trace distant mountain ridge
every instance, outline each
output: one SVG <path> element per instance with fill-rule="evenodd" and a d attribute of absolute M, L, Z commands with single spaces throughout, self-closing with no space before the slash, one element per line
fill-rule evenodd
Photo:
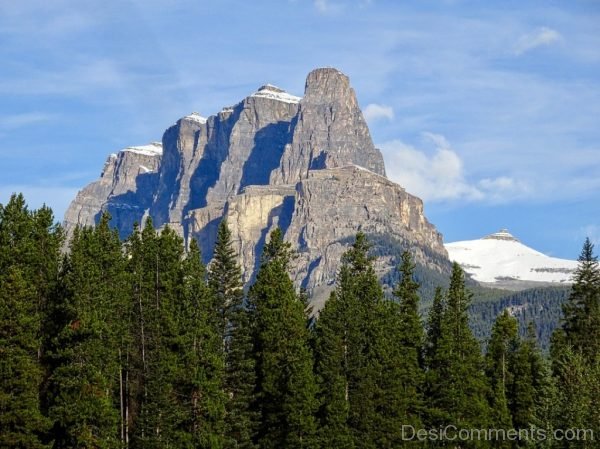
<path fill-rule="evenodd" d="M 569 285 L 574 271 L 577 267 L 577 261 L 550 257 L 527 246 L 522 243 L 504 228 L 498 232 L 483 237 L 477 240 L 462 241 L 444 244 L 451 260 L 458 262 L 473 279 L 485 285 L 515 290 L 521 290 L 542 285 Z"/>
<path fill-rule="evenodd" d="M 268 83 L 235 105 L 208 117 L 193 113 L 182 118 L 164 132 L 162 142 L 127 148 L 109 157 L 100 178 L 80 191 L 66 212 L 64 222 L 69 233 L 78 225 L 95 225 L 103 211 L 111 212 L 114 225 L 125 238 L 135 224 L 151 216 L 156 227 L 168 225 L 177 231 L 188 244 L 192 237 L 199 241 L 205 260 L 211 255 L 219 222 L 227 217 L 235 241 L 246 281 L 251 279 L 258 265 L 260 252 L 269 232 L 278 225 L 298 252 L 292 274 L 297 284 L 310 292 L 328 290 L 335 279 L 341 256 L 358 230 L 374 235 L 386 235 L 403 248 L 411 248 L 418 263 L 430 269 L 448 274 L 449 263 L 441 235 L 423 214 L 423 202 L 386 178 L 382 154 L 373 144 L 369 130 L 347 76 L 334 68 L 319 68 L 308 74 L 303 98 L 294 96 Z M 383 276 L 393 268 L 394 258 L 378 260 L 377 266 Z"/>

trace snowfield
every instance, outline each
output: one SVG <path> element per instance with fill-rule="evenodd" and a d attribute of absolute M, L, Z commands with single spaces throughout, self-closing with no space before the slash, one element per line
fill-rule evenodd
<path fill-rule="evenodd" d="M 445 244 L 450 260 L 458 262 L 477 282 L 494 283 L 513 280 L 565 284 L 571 283 L 572 275 L 578 264 L 576 261 L 550 257 L 523 244 L 506 230 L 504 229 L 498 232 L 476 240 L 462 241 Z"/>

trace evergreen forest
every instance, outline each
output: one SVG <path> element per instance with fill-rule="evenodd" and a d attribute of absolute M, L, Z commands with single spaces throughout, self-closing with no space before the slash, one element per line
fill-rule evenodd
<path fill-rule="evenodd" d="M 465 448 L 600 448 L 600 270 L 592 242 L 585 240 L 571 290 L 563 290 L 555 328 L 536 329 L 534 315 L 528 316 L 529 325 L 519 324 L 514 307 L 519 299 L 508 299 L 491 310 L 484 304 L 473 304 L 473 292 L 458 263 L 424 312 L 415 263 L 409 251 L 401 253 L 393 292 L 387 295 L 375 271 L 370 239 L 360 231 L 344 255 L 333 292 L 321 311 L 312 311 L 306 292 L 296 289 L 289 274 L 295 251 L 276 228 L 261 251 L 260 267 L 252 284 L 245 289 L 227 221 L 221 221 L 211 261 L 205 267 L 196 241 L 186 250 L 182 239 L 167 227 L 157 231 L 149 218 L 123 242 L 110 226 L 110 215 L 104 214 L 95 228 L 78 228 L 65 248 L 65 234 L 48 207 L 30 211 L 22 195 L 15 195 L 0 208 L 0 448 L 39 449 L 320 449 Z M 461 429 L 492 429 L 499 438 L 462 434 Z M 490 323 L 488 327 L 473 326 L 472 316 Z M 542 348 L 538 340 L 542 332 L 550 343 Z"/>

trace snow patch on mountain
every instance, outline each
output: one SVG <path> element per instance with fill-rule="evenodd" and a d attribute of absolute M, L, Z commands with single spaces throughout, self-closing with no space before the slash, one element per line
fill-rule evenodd
<path fill-rule="evenodd" d="M 301 98 L 290 94 L 279 88 L 270 84 L 266 84 L 258 89 L 258 91 L 251 95 L 251 97 L 266 98 L 274 100 L 281 101 L 287 103 L 291 103 L 295 104 L 300 102 Z"/>
<path fill-rule="evenodd" d="M 150 156 L 161 156 L 163 151 L 162 144 L 161 142 L 153 142 L 147 145 L 137 146 L 128 147 L 122 150 L 122 152 L 131 152 L 143 155 Z"/>
<path fill-rule="evenodd" d="M 184 119 L 196 122 L 201 124 L 205 124 L 207 122 L 207 118 L 202 116 L 202 115 L 197 112 L 192 112 L 192 113 L 182 118 Z"/>
<path fill-rule="evenodd" d="M 554 258 L 537 251 L 523 244 L 506 230 L 505 229 L 477 240 L 462 241 L 445 244 L 450 259 L 459 263 L 467 273 L 479 282 L 494 283 L 505 281 L 525 281 L 566 284 L 571 283 L 572 275 L 578 264 L 577 261 Z"/>

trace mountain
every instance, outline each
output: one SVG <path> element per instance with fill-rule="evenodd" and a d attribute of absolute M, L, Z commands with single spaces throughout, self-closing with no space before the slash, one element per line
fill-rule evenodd
<path fill-rule="evenodd" d="M 151 217 L 156 227 L 168 225 L 177 231 L 187 243 L 194 237 L 199 241 L 205 260 L 211 255 L 219 222 L 227 217 L 237 246 L 246 281 L 251 280 L 259 263 L 260 254 L 268 233 L 276 226 L 281 227 L 287 240 L 299 251 L 292 270 L 296 283 L 322 299 L 334 281 L 341 257 L 359 229 L 376 239 L 381 236 L 395 248 L 410 248 L 420 266 L 441 273 L 448 273 L 449 261 L 440 234 L 424 215 L 422 201 L 386 178 L 383 157 L 372 141 L 369 130 L 347 76 L 334 68 L 320 68 L 308 73 L 303 97 L 294 96 L 268 83 L 238 103 L 206 118 L 195 112 L 182 118 L 164 132 L 161 143 L 130 147 L 109 156 L 99 179 L 81 190 L 65 214 L 64 224 L 69 234 L 77 225 L 95 225 L 103 211 L 110 212 L 113 224 L 124 238 L 131 232 L 133 225 Z M 378 259 L 377 268 L 382 276 L 392 271 L 399 255 L 394 253 Z"/>
<path fill-rule="evenodd" d="M 522 290 L 536 286 L 549 285 L 569 285 L 572 275 L 577 265 L 576 261 L 561 259 L 550 257 L 523 244 L 506 230 L 502 229 L 498 232 L 489 235 L 477 240 L 462 241 L 445 244 L 450 259 L 459 263 L 472 278 L 485 285 L 514 290 Z"/>

